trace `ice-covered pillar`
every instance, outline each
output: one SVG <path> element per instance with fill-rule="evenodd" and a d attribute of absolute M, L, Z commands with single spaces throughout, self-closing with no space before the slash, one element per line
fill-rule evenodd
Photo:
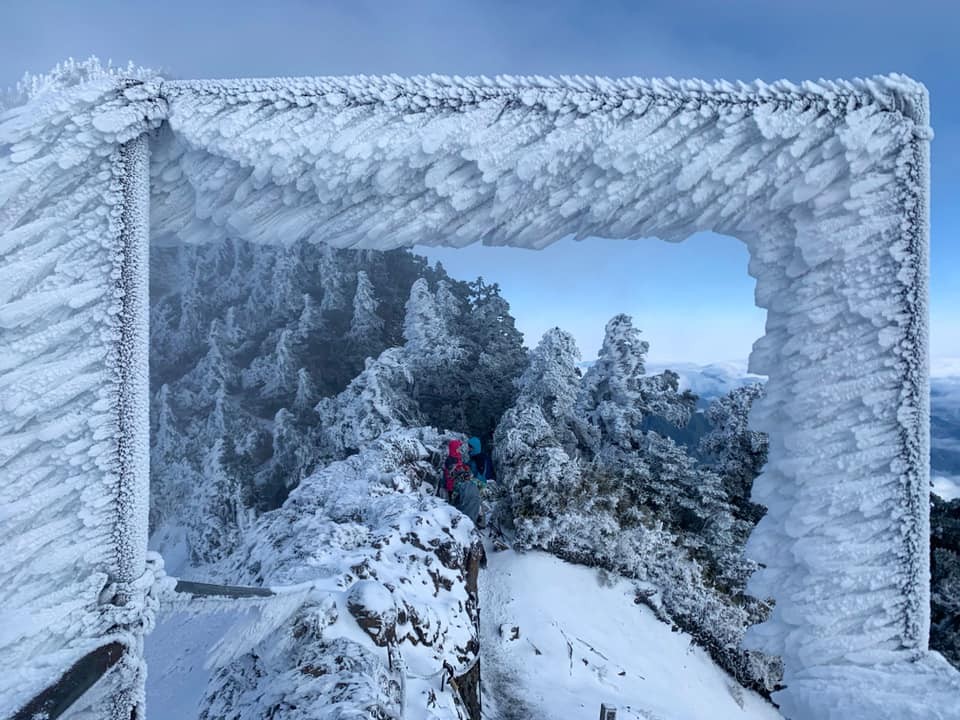
<path fill-rule="evenodd" d="M 114 238 L 115 251 L 110 276 L 113 302 L 109 310 L 114 317 L 114 342 L 106 363 L 113 376 L 117 425 L 115 466 L 117 510 L 113 532 L 115 595 L 105 599 L 120 608 L 143 601 L 142 593 L 150 588 L 134 586 L 146 569 L 149 498 L 149 222 L 150 197 L 148 136 L 143 134 L 117 148 L 111 163 L 114 174 L 114 188 L 119 203 L 110 209 L 110 231 Z M 129 650 L 121 661 L 124 665 L 117 693 L 110 703 L 117 718 L 130 716 L 131 708 L 143 708 L 145 673 L 142 648 L 143 626 L 130 627 Z"/>
<path fill-rule="evenodd" d="M 160 126 L 167 112 L 156 80 L 126 76 L 95 63 L 68 63 L 23 85 L 0 115 L 0 501 L 6 520 L 0 523 L 0 658 L 7 671 L 0 679 L 0 716 L 9 717 L 59 686 L 68 669 L 106 647 L 121 647 L 123 658 L 95 688 L 78 700 L 74 711 L 127 717 L 142 700 L 142 637 L 152 617 L 152 567 L 146 555 L 148 459 L 147 277 L 149 236 L 149 167 L 147 134 Z"/>
<path fill-rule="evenodd" d="M 757 303 L 768 310 L 766 335 L 754 345 L 750 370 L 769 375 L 766 398 L 757 406 L 754 419 L 770 436 L 769 462 L 754 486 L 754 499 L 770 508 L 748 543 L 748 553 L 763 564 L 748 589 L 777 602 L 770 621 L 749 630 L 748 643 L 784 659 L 786 689 L 776 695 L 786 717 L 796 720 L 918 718 L 959 690 L 957 675 L 928 653 L 929 601 L 928 197 L 929 185 L 927 99 L 921 85 L 913 93 L 899 95 L 901 117 L 865 106 L 842 116 L 832 139 L 845 153 L 818 171 L 847 176 L 830 203 L 815 197 L 766 227 L 766 235 L 745 235 L 751 251 L 751 272 L 757 279 Z M 929 696 L 923 704 L 915 702 L 919 691 Z"/>

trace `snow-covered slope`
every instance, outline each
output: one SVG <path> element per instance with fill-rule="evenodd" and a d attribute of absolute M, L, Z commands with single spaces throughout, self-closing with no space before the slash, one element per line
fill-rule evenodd
<path fill-rule="evenodd" d="M 488 567 L 480 577 L 484 717 L 493 720 L 531 719 L 542 720 L 574 720 L 597 717 L 601 703 L 618 707 L 618 720 L 773 720 L 781 717 L 774 707 L 759 696 L 738 686 L 732 678 L 717 668 L 705 651 L 693 645 L 689 636 L 657 620 L 650 609 L 635 603 L 635 585 L 625 580 L 603 581 L 596 570 L 570 564 L 540 551 L 521 554 L 510 550 L 488 553 Z"/>
<path fill-rule="evenodd" d="M 210 617 L 192 617 L 185 607 L 169 606 L 146 648 L 151 668 L 146 702 L 152 719 L 175 720 L 226 718 L 252 720 L 266 717 L 347 719 L 365 717 L 399 720 L 465 720 L 475 682 L 469 683 L 478 652 L 476 579 L 482 552 L 473 524 L 449 504 L 421 491 L 421 483 L 435 479 L 441 438 L 432 428 L 385 433 L 348 459 L 328 464 L 302 481 L 280 509 L 262 514 L 244 535 L 242 548 L 216 564 L 178 570 L 188 578 L 285 589 L 247 617 L 239 601 L 205 601 L 204 606 L 219 611 Z M 173 533 L 156 541 L 173 557 L 184 557 Z M 459 685 L 440 687 L 445 667 L 449 667 Z"/>

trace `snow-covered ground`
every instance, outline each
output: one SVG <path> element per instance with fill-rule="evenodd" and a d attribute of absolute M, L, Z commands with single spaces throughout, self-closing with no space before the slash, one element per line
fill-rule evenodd
<path fill-rule="evenodd" d="M 207 666 L 209 651 L 238 623 L 245 619 L 248 612 L 257 610 L 239 610 L 199 614 L 188 612 L 177 612 L 164 615 L 146 641 L 145 648 L 148 667 L 147 682 L 147 712 L 150 720 L 189 720 L 196 718 L 212 671 Z"/>
<path fill-rule="evenodd" d="M 145 639 L 145 652 L 148 666 L 147 681 L 147 709 L 150 720 L 189 720 L 196 717 L 212 670 L 206 667 L 209 652 L 234 626 L 255 610 L 238 607 L 229 612 L 225 606 L 224 611 L 198 614 L 186 611 L 161 613 L 156 627 Z M 151 537 L 150 548 L 162 553 L 166 572 L 172 576 L 195 580 L 209 580 L 190 567 L 184 529 L 177 527 L 163 527 Z"/>
<path fill-rule="evenodd" d="M 488 720 L 576 720 L 596 717 L 601 702 L 617 707 L 619 720 L 777 720 L 781 717 L 775 708 L 756 694 L 742 689 L 682 632 L 673 632 L 646 607 L 634 603 L 633 584 L 624 580 L 603 583 L 595 570 L 565 562 L 545 553 L 495 552 L 488 546 L 488 566 L 480 575 L 483 697 L 484 717 Z M 210 675 L 209 652 L 224 635 L 247 619 L 245 610 L 199 614 L 176 612 L 165 614 L 145 643 L 149 669 L 147 691 L 149 716 L 154 720 L 186 720 L 196 717 Z M 174 566 L 178 542 L 168 537 L 166 547 Z M 408 700 L 421 693 L 408 692 Z M 418 716 L 408 703 L 407 712 Z"/>
<path fill-rule="evenodd" d="M 673 632 L 646 607 L 635 604 L 632 584 L 623 580 L 602 584 L 596 570 L 570 564 L 540 551 L 518 554 L 511 550 L 494 552 L 488 546 L 488 567 L 481 575 L 481 622 L 484 717 L 490 720 L 576 720 L 597 718 L 601 702 L 618 708 L 618 720 L 773 720 L 782 718 L 775 708 L 755 693 L 742 689 L 682 632 Z"/>

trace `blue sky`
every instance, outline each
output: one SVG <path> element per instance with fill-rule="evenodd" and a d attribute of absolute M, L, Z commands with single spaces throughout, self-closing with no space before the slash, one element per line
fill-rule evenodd
<path fill-rule="evenodd" d="M 43 71 L 67 56 L 136 61 L 182 78 L 366 73 L 557 74 L 567 73 L 773 80 L 848 77 L 900 71 L 923 81 L 930 90 L 935 134 L 932 152 L 931 342 L 933 359 L 960 356 L 960 212 L 955 199 L 960 189 L 960 42 L 960 4 L 949 0 L 802 0 L 539 1 L 319 2 L 296 0 L 211 2 L 88 0 L 0 0 L 0 85 L 11 85 L 27 70 Z M 456 276 L 482 275 L 501 284 L 530 343 L 546 328 L 557 324 L 575 333 L 586 357 L 596 353 L 605 320 L 620 310 L 633 314 L 651 344 L 651 360 L 708 362 L 746 359 L 751 343 L 763 333 L 763 313 L 753 306 L 753 280 L 746 274 L 747 252 L 735 239 L 704 234 L 675 245 L 653 240 L 563 242 L 539 252 L 484 247 L 430 252 Z"/>

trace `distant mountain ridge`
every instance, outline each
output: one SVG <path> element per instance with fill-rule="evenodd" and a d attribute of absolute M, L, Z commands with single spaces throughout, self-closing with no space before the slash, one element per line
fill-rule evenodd
<path fill-rule="evenodd" d="M 679 376 L 680 391 L 691 390 L 699 397 L 698 408 L 703 409 L 714 400 L 739 387 L 759 382 L 765 382 L 766 377 L 747 372 L 746 363 L 720 362 L 703 365 L 689 362 L 646 362 L 646 374 L 655 375 L 670 369 Z M 584 372 L 597 361 L 591 360 L 579 363 Z"/>
<path fill-rule="evenodd" d="M 960 359 L 947 358 L 931 362 L 931 472 L 936 493 L 947 499 L 960 497 Z M 765 377 L 747 372 L 745 365 L 733 363 L 714 363 L 706 365 L 691 363 L 647 363 L 646 370 L 651 375 L 670 369 L 679 375 L 681 389 L 689 389 L 699 396 L 698 407 L 702 408 L 736 388 L 756 382 L 765 382 Z M 593 362 L 585 362 L 581 365 L 588 368 Z"/>

